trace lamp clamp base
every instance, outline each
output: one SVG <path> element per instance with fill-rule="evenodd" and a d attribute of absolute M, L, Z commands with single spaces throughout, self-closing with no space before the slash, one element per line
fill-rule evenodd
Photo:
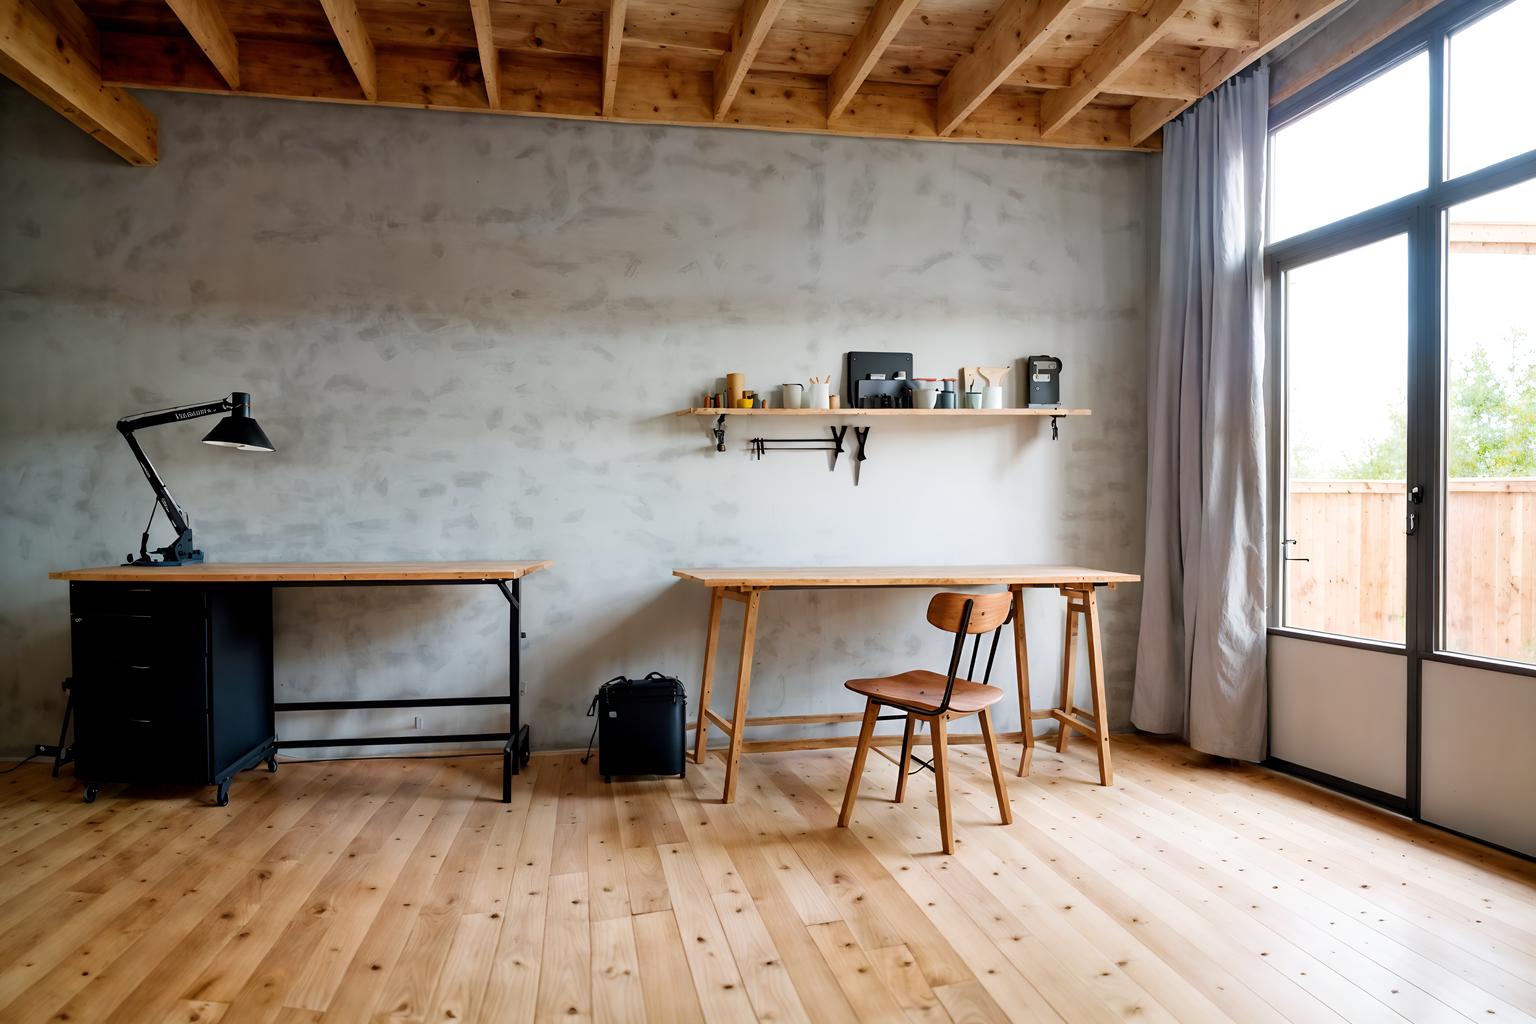
<path fill-rule="evenodd" d="M 147 548 L 148 532 L 143 535 L 139 554 L 137 558 L 129 555 L 126 565 L 143 566 L 172 566 L 203 563 L 205 554 L 194 546 L 193 536 L 191 528 L 179 531 L 177 538 L 172 544 L 151 550 Z M 158 559 L 151 556 L 158 555 Z"/>

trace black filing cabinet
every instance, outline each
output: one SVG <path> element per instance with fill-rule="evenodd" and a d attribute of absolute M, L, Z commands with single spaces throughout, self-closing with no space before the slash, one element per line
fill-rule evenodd
<path fill-rule="evenodd" d="M 272 686 L 272 588 L 259 584 L 133 583 L 71 582 L 71 605 L 76 774 L 85 784 L 85 801 L 94 800 L 101 784 L 115 782 L 215 785 L 218 805 L 227 804 L 230 781 L 237 772 L 265 761 L 269 770 L 276 771 Z"/>

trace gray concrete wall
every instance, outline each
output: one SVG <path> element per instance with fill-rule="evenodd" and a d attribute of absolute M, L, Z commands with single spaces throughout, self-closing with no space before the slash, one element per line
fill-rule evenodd
<path fill-rule="evenodd" d="M 1144 344 L 1153 222 L 1155 157 L 579 123 L 157 94 L 143 97 L 161 120 L 161 165 L 133 170 L 19 90 L 0 82 L 0 704 L 0 753 L 51 737 L 69 664 L 66 585 L 44 579 L 50 569 L 117 562 L 136 544 L 152 498 L 112 424 L 122 414 L 248 389 L 278 452 L 264 457 L 198 445 L 209 421 L 162 428 L 144 436 L 213 561 L 552 558 L 556 567 L 525 584 L 527 709 L 540 749 L 583 745 L 589 696 L 610 675 L 661 669 L 698 686 L 707 595 L 669 575 L 675 565 L 1045 561 L 1140 569 L 1144 494 Z M 861 486 L 817 455 L 746 456 L 747 426 L 732 429 L 729 454 L 714 454 L 705 422 L 671 416 L 728 369 L 761 386 L 837 371 L 847 349 L 911 349 L 924 376 L 1046 351 L 1065 358 L 1067 400 L 1095 409 L 1051 443 L 1046 422 L 876 423 Z M 494 692 L 505 680 L 505 605 L 492 589 L 279 592 L 277 686 L 282 697 Z M 776 593 L 765 602 L 752 709 L 761 714 L 854 709 L 843 679 L 942 661 L 944 639 L 923 622 L 924 592 Z M 1105 636 L 1114 720 L 1127 722 L 1140 588 L 1107 594 Z M 1049 704 L 1059 652 L 1060 601 L 1035 593 L 1028 604 L 1037 705 Z M 414 714 L 379 712 L 336 722 L 285 717 L 283 734 L 412 729 Z M 497 728 L 494 713 L 424 712 L 423 730 Z M 737 609 L 729 607 L 722 676 L 733 671 Z M 816 429 L 764 423 L 767 436 Z"/>

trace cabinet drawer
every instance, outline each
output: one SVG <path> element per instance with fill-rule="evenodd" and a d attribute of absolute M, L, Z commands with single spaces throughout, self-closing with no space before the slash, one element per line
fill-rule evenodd
<path fill-rule="evenodd" d="M 180 618 L 170 622 L 156 616 L 86 613 L 73 615 L 72 648 L 73 671 L 78 687 L 92 699 L 133 714 L 155 711 L 205 711 L 208 706 L 206 635 L 201 619 Z"/>
<path fill-rule="evenodd" d="M 70 594 L 72 613 L 101 612 L 123 614 L 179 616 L 203 614 L 206 594 L 204 588 L 195 584 L 163 584 L 151 585 L 122 583 L 72 582 Z"/>
<path fill-rule="evenodd" d="M 77 776 L 95 782 L 153 782 L 205 784 L 212 780 L 208 752 L 208 728 L 206 715 L 118 715 L 99 704 L 81 708 L 77 721 Z"/>

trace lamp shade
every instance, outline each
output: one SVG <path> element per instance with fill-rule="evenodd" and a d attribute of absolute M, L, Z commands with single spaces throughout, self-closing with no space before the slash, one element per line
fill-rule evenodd
<path fill-rule="evenodd" d="M 251 451 L 274 452 L 275 448 L 253 417 L 236 413 L 221 419 L 202 440 L 206 444 L 236 448 L 240 450 Z"/>

